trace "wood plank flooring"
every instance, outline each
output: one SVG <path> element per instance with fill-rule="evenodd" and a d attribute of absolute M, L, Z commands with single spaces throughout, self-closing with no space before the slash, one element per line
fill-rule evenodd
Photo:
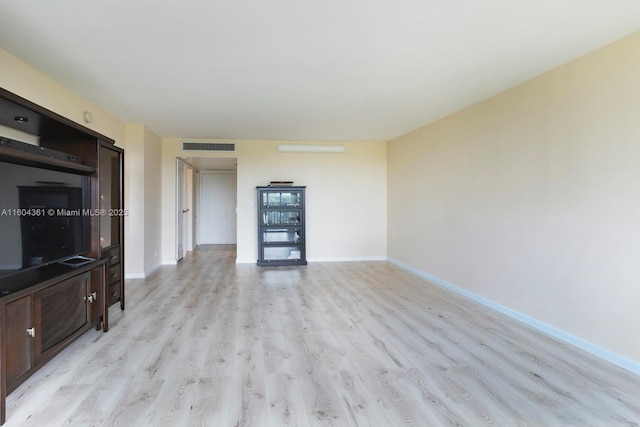
<path fill-rule="evenodd" d="M 384 426 L 640 426 L 640 377 L 555 340 L 509 318 L 441 288 L 385 262 L 313 263 L 305 267 L 269 268 L 235 264 L 235 246 L 206 246 L 191 254 L 176 266 L 163 266 L 146 279 L 127 280 L 127 309 L 122 313 L 117 305 L 110 308 L 110 332 L 90 331 L 7 397 L 7 426 Z"/>

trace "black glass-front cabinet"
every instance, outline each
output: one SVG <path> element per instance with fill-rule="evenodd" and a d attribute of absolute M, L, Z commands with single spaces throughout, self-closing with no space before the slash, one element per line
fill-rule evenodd
<path fill-rule="evenodd" d="M 305 234 L 305 186 L 258 186 L 257 190 L 258 196 L 258 266 L 306 265 Z"/>

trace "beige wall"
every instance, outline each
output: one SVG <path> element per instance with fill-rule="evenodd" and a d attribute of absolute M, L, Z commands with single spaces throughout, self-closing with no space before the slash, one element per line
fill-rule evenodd
<path fill-rule="evenodd" d="M 329 260 L 381 259 L 386 257 L 386 143 L 346 143 L 346 154 L 280 153 L 276 152 L 277 141 L 236 141 L 236 153 L 208 154 L 212 157 L 221 156 L 238 158 L 238 174 L 237 257 L 239 262 L 256 262 L 257 256 L 256 185 L 266 185 L 272 180 L 293 180 L 297 185 L 307 185 L 307 256 L 310 261 Z M 176 157 L 192 156 L 193 152 L 181 152 L 181 139 L 164 139 L 163 150 L 163 258 L 166 263 L 175 262 L 175 171 Z"/>
<path fill-rule="evenodd" d="M 144 241 L 145 246 L 144 251 L 144 269 L 146 275 L 157 266 L 161 264 L 162 234 L 161 222 L 162 208 L 161 200 L 162 196 L 162 169 L 158 166 L 162 164 L 162 139 L 146 127 L 144 130 L 144 161 L 145 165 L 144 172 L 144 198 L 145 212 L 143 225 L 145 234 Z"/>
<path fill-rule="evenodd" d="M 388 143 L 388 254 L 391 259 L 559 329 L 571 335 L 635 361 L 640 361 L 640 344 L 636 329 L 640 322 L 640 191 L 640 32 L 456 114 Z"/>
<path fill-rule="evenodd" d="M 139 255 L 144 253 L 145 245 L 144 239 L 145 235 L 144 219 L 145 215 L 145 205 L 144 201 L 145 189 L 144 185 L 129 185 L 125 195 L 125 204 L 128 214 L 125 218 L 125 278 L 144 277 L 144 257 Z M 134 181 L 138 183 L 144 183 L 145 164 L 144 157 L 144 126 L 135 124 L 126 124 L 126 133 L 127 149 L 125 153 L 125 183 Z"/>

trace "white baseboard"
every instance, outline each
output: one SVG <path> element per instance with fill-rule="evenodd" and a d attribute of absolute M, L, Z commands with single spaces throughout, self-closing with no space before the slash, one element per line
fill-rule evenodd
<path fill-rule="evenodd" d="M 307 261 L 311 263 L 320 262 L 345 262 L 368 261 L 385 261 L 387 260 L 386 256 L 374 256 L 370 257 L 352 257 L 332 258 L 324 257 L 312 258 L 308 258 Z"/>
<path fill-rule="evenodd" d="M 575 346 L 596 356 L 634 373 L 640 376 L 640 363 L 617 354 L 613 352 L 540 321 L 527 315 L 523 314 L 447 282 L 439 278 L 407 265 L 393 259 L 389 258 L 388 261 L 437 285 L 450 290 L 471 299 L 541 331 L 571 345 Z"/>
<path fill-rule="evenodd" d="M 150 274 L 162 265 L 162 264 L 158 263 L 145 271 L 144 273 L 129 273 L 125 274 L 125 280 L 130 279 L 143 279 L 150 275 Z"/>
<path fill-rule="evenodd" d="M 145 277 L 149 276 L 149 275 L 162 266 L 162 264 L 160 263 L 158 263 L 153 266 L 145 271 Z"/>
<path fill-rule="evenodd" d="M 388 259 L 384 256 L 375 256 L 373 257 L 356 257 L 334 258 L 326 258 L 322 257 L 316 258 L 308 258 L 307 261 L 309 263 L 324 262 L 343 262 L 366 261 L 385 261 Z M 257 260 L 255 259 L 236 259 L 236 264 L 256 264 Z"/>

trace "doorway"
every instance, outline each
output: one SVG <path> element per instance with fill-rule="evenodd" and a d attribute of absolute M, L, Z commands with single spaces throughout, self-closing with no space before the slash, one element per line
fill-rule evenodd
<path fill-rule="evenodd" d="M 235 172 L 221 171 L 202 171 L 200 175 L 200 190 L 199 235 L 198 244 L 237 244 L 237 237 L 236 217 L 237 211 L 237 176 Z"/>

